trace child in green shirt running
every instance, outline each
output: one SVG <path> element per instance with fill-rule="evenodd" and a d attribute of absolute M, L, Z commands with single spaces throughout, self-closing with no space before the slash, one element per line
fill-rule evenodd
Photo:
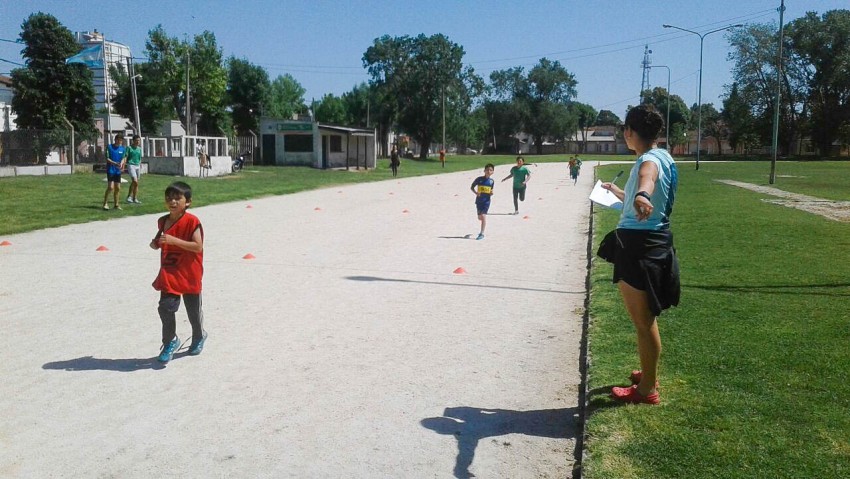
<path fill-rule="evenodd" d="M 127 200 L 128 203 L 134 203 L 138 204 L 142 203 L 138 199 L 138 190 L 140 175 L 142 150 L 140 146 L 140 136 L 134 134 L 131 145 L 127 149 L 127 169 L 131 179 Z"/>

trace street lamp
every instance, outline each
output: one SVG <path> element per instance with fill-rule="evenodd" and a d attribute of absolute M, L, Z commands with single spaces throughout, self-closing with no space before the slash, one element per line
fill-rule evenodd
<path fill-rule="evenodd" d="M 709 34 L 734 28 L 743 26 L 743 24 L 737 24 L 709 31 L 705 33 L 701 34 L 697 32 L 668 24 L 664 24 L 663 28 L 672 28 L 697 35 L 700 39 L 700 58 L 699 75 L 698 98 L 698 112 L 697 145 L 696 170 L 699 170 L 699 165 L 701 145 L 701 92 L 703 64 L 703 42 L 705 37 Z"/>
<path fill-rule="evenodd" d="M 663 65 L 652 65 L 648 68 L 666 68 L 668 72 L 667 93 L 668 96 L 667 101 L 666 124 L 666 138 L 667 150 L 670 151 L 670 108 L 671 98 L 670 87 L 671 71 L 669 66 Z"/>

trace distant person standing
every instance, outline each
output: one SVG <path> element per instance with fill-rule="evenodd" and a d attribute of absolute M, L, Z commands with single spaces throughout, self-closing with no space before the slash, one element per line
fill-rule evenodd
<path fill-rule="evenodd" d="M 107 187 L 104 196 L 102 209 L 109 210 L 108 204 L 110 192 L 113 196 L 114 208 L 120 210 L 122 209 L 119 202 L 119 198 L 121 179 L 121 173 L 125 167 L 127 151 L 123 144 L 124 136 L 120 133 L 115 136 L 112 144 L 107 145 L 106 159 L 107 163 Z"/>
<path fill-rule="evenodd" d="M 394 144 L 391 149 L 390 158 L 390 164 L 392 171 L 392 176 L 397 177 L 398 172 L 398 168 L 400 164 L 400 160 L 397 148 Z"/>
<path fill-rule="evenodd" d="M 494 165 L 489 163 L 484 167 L 484 175 L 476 178 L 471 185 L 470 189 L 477 196 L 475 201 L 478 218 L 481 223 L 480 232 L 476 239 L 480 240 L 484 239 L 484 233 L 486 226 L 486 216 L 489 210 L 491 197 L 493 193 L 495 182 L 491 177 L 494 171 Z"/>
<path fill-rule="evenodd" d="M 524 160 L 520 155 L 516 160 L 516 166 L 512 167 L 508 176 L 501 180 L 503 182 L 510 178 L 513 178 L 513 187 L 512 191 L 513 195 L 513 203 L 515 208 L 514 215 L 518 215 L 518 201 L 524 201 L 527 183 L 530 179 L 531 174 L 527 167 L 524 164 Z"/>
<path fill-rule="evenodd" d="M 128 203 L 131 203 L 142 204 L 138 199 L 138 189 L 140 177 L 142 150 L 140 146 L 140 135 L 133 135 L 131 146 L 127 148 L 127 169 L 131 179 L 127 200 Z"/>
<path fill-rule="evenodd" d="M 441 164 L 441 165 L 444 169 L 445 166 L 446 150 L 443 148 L 442 147 L 439 151 L 439 157 Z"/>

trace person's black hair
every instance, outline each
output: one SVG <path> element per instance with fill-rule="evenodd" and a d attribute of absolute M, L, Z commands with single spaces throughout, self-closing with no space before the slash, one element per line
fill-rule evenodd
<path fill-rule="evenodd" d="M 172 195 L 178 195 L 183 196 L 189 203 L 192 198 L 192 190 L 191 186 L 184 182 L 180 181 L 177 181 L 172 183 L 166 188 L 165 193 L 166 198 Z"/>
<path fill-rule="evenodd" d="M 517 156 L 516 161 L 523 160 L 524 163 L 524 158 L 521 156 Z"/>
<path fill-rule="evenodd" d="M 494 165 L 491 163 L 489 163 L 485 165 L 485 171 L 487 168 L 491 168 L 495 169 Z"/>
<path fill-rule="evenodd" d="M 117 133 L 114 138 L 114 141 L 116 141 L 120 139 L 123 140 L 124 138 L 124 137 L 123 133 Z"/>
<path fill-rule="evenodd" d="M 139 136 L 141 135 L 136 134 L 134 134 L 132 138 L 134 140 L 142 138 Z"/>
<path fill-rule="evenodd" d="M 641 104 L 630 109 L 623 124 L 638 135 L 642 139 L 648 142 L 652 142 L 656 140 L 664 126 L 664 119 L 652 104 Z"/>

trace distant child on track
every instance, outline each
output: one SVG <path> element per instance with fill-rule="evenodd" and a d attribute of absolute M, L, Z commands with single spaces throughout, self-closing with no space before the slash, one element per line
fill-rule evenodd
<path fill-rule="evenodd" d="M 106 159 L 107 163 L 107 187 L 104 195 L 103 206 L 103 210 L 109 210 L 108 202 L 110 192 L 113 192 L 114 208 L 119 210 L 122 209 L 119 203 L 119 196 L 121 180 L 121 173 L 125 166 L 127 153 L 126 149 L 123 145 L 123 135 L 119 133 L 115 137 L 112 144 L 107 145 Z"/>
<path fill-rule="evenodd" d="M 494 171 L 494 165 L 489 163 L 484 167 L 484 175 L 476 178 L 473 182 L 470 188 L 473 193 L 476 194 L 476 201 L 475 201 L 478 217 L 481 223 L 481 227 L 480 232 L 476 239 L 480 240 L 484 239 L 484 233 L 486 225 L 486 218 L 490 205 L 490 200 L 493 193 L 495 182 L 491 177 Z"/>
<path fill-rule="evenodd" d="M 176 334 L 176 321 L 175 314 L 179 308 L 182 296 L 193 333 L 192 341 L 187 354 L 198 355 L 202 351 L 207 335 L 203 328 L 203 317 L 201 292 L 202 288 L 204 235 L 202 226 L 198 218 L 186 211 L 192 200 L 192 189 L 188 184 L 178 181 L 168 186 L 165 191 L 165 202 L 169 214 L 158 219 L 158 232 L 149 245 L 154 249 L 161 249 L 161 268 L 152 286 L 161 293 L 158 309 L 162 324 L 162 345 L 158 360 L 163 363 L 169 362 L 180 345 L 180 341 Z"/>
<path fill-rule="evenodd" d="M 518 201 L 524 201 L 527 183 L 530 179 L 531 173 L 524 165 L 524 159 L 520 155 L 516 160 L 516 166 L 512 167 L 508 176 L 501 180 L 503 182 L 510 178 L 513 178 L 513 186 L 512 190 L 513 196 L 513 203 L 515 208 L 514 215 L 518 215 Z"/>
<path fill-rule="evenodd" d="M 577 182 L 577 181 L 582 163 L 581 159 L 577 156 L 573 156 L 569 162 L 569 168 L 570 178 L 574 180 L 574 186 Z"/>

